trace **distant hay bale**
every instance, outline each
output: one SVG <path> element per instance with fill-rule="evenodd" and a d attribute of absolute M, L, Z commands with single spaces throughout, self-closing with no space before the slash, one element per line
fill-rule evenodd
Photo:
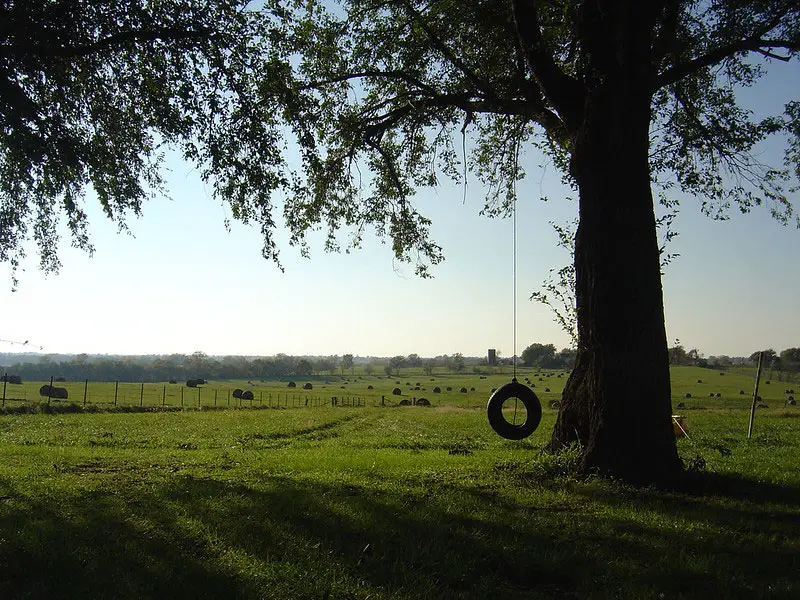
<path fill-rule="evenodd" d="M 0 377 L 0 382 L 6 382 L 11 384 L 20 385 L 22 384 L 21 376 L 17 375 L 4 375 Z"/>
<path fill-rule="evenodd" d="M 45 397 L 49 397 L 55 399 L 68 399 L 68 394 L 67 389 L 55 386 L 46 385 L 41 386 L 39 392 L 41 396 Z"/>
<path fill-rule="evenodd" d="M 421 389 L 419 385 L 416 386 L 412 388 L 415 391 L 420 391 Z"/>
<path fill-rule="evenodd" d="M 303 385 L 303 389 L 307 390 L 311 390 L 313 389 L 313 385 L 310 383 L 306 383 Z"/>
<path fill-rule="evenodd" d="M 192 388 L 197 387 L 198 383 L 199 382 L 195 379 L 190 379 L 186 381 L 186 387 L 188 387 Z"/>
<path fill-rule="evenodd" d="M 549 387 L 547 387 L 543 390 L 546 392 L 550 392 L 551 391 Z"/>
<path fill-rule="evenodd" d="M 554 409 L 559 409 L 561 405 L 560 401 L 556 400 L 551 400 L 548 404 L 549 408 Z"/>
<path fill-rule="evenodd" d="M 697 382 L 698 384 L 702 384 L 703 383 L 702 379 L 698 379 Z"/>
<path fill-rule="evenodd" d="M 715 397 L 719 397 L 717 398 L 721 397 L 721 393 L 717 392 L 715 395 Z"/>
<path fill-rule="evenodd" d="M 446 391 L 450 392 L 451 390 L 452 392 L 452 387 L 448 386 L 447 388 L 446 386 Z"/>
<path fill-rule="evenodd" d="M 791 397 L 788 399 L 787 398 L 787 403 L 788 405 L 795 406 L 796 404 L 795 398 Z"/>
<path fill-rule="evenodd" d="M 249 390 L 246 390 L 242 392 L 241 399 L 244 400 L 253 400 L 254 396 L 253 392 Z"/>
<path fill-rule="evenodd" d="M 296 387 L 296 383 L 293 381 L 289 381 L 287 385 L 288 388 L 294 388 Z"/>
<path fill-rule="evenodd" d="M 719 374 L 720 376 L 724 376 L 725 374 L 724 372 L 720 372 Z"/>
<path fill-rule="evenodd" d="M 770 380 L 766 380 L 765 383 L 766 385 L 767 383 L 767 385 L 771 383 Z"/>
<path fill-rule="evenodd" d="M 58 377 L 53 381 L 58 382 L 64 382 L 67 380 L 63 377 Z"/>
<path fill-rule="evenodd" d="M 468 391 L 466 387 L 461 387 L 459 391 L 461 393 L 467 393 Z"/>
<path fill-rule="evenodd" d="M 677 408 L 682 409 L 680 408 L 685 408 L 685 403 L 681 402 L 677 404 Z"/>
<path fill-rule="evenodd" d="M 476 391 L 474 387 L 471 387 L 470 390 L 472 392 Z"/>
<path fill-rule="evenodd" d="M 484 380 L 488 378 L 485 376 L 480 376 L 479 378 L 480 380 Z"/>
<path fill-rule="evenodd" d="M 688 398 L 692 398 L 692 394 L 688 392 L 686 393 L 685 393 L 684 397 L 688 399 Z"/>
<path fill-rule="evenodd" d="M 758 403 L 757 408 L 769 408 L 769 406 L 765 404 L 759 404 Z"/>
<path fill-rule="evenodd" d="M 741 389 L 739 391 L 740 396 L 741 395 L 745 394 L 745 391 Z"/>
<path fill-rule="evenodd" d="M 441 388 L 437 386 L 432 389 L 433 393 L 441 393 Z"/>
<path fill-rule="evenodd" d="M 242 396 L 244 391 L 239 388 L 233 389 L 232 396 L 237 399 L 242 399 Z"/>
<path fill-rule="evenodd" d="M 411 405 L 411 401 L 407 399 L 402 399 L 399 403 L 400 406 L 407 406 Z"/>
<path fill-rule="evenodd" d="M 415 404 L 418 406 L 431 406 L 431 405 L 430 401 L 423 397 L 418 399 L 417 399 Z"/>
<path fill-rule="evenodd" d="M 713 397 L 716 395 L 712 392 L 710 392 L 709 395 L 709 397 Z"/>
<path fill-rule="evenodd" d="M 421 384 L 420 382 L 415 382 L 415 384 L 414 385 L 418 387 L 422 385 Z"/>
<path fill-rule="evenodd" d="M 367 389 L 370 390 L 374 389 L 374 386 L 373 385 L 369 385 L 368 384 Z"/>
<path fill-rule="evenodd" d="M 401 395 L 402 391 L 401 389 L 396 387 L 392 390 L 392 394 L 395 395 Z"/>
<path fill-rule="evenodd" d="M 177 384 L 177 380 L 175 379 L 170 379 L 168 383 L 171 384 Z"/>

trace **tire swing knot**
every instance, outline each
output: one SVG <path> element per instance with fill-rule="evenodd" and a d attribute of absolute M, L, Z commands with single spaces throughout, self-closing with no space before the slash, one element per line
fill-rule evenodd
<path fill-rule="evenodd" d="M 521 440 L 532 434 L 541 422 L 542 412 L 540 401 L 532 389 L 520 383 L 514 378 L 511 382 L 499 387 L 489 398 L 487 406 L 487 415 L 490 426 L 497 434 L 506 439 L 513 440 Z M 503 414 L 503 404 L 512 397 L 521 401 L 526 411 L 526 420 L 520 424 L 514 424 L 507 421 Z"/>

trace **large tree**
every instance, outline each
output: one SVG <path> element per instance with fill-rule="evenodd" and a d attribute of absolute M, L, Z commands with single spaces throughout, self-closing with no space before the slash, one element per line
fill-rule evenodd
<path fill-rule="evenodd" d="M 37 34 L 14 37 L 2 28 L 0 75 L 3 114 L 0 259 L 17 256 L 27 218 L 47 258 L 54 245 L 45 233 L 53 215 L 63 212 L 81 226 L 75 183 L 143 196 L 137 182 L 154 177 L 150 162 L 119 177 L 94 175 L 87 160 L 61 165 L 80 149 L 111 167 L 154 155 L 157 141 L 114 146 L 65 145 L 67 152 L 48 150 L 48 143 L 94 122 L 94 114 L 80 103 L 74 109 L 71 90 L 95 82 L 80 99 L 97 98 L 92 110 L 100 115 L 143 99 L 141 115 L 132 107 L 111 121 L 111 140 L 131 116 L 134 131 L 182 144 L 187 157 L 200 161 L 219 195 L 231 203 L 234 216 L 261 224 L 265 256 L 274 258 L 272 188 L 288 187 L 282 209 L 293 243 L 306 250 L 305 232 L 322 227 L 329 232 L 327 248 L 337 248 L 344 229 L 356 246 L 369 226 L 388 237 L 398 258 L 414 262 L 421 275 L 441 259 L 441 248 L 428 236 L 429 221 L 413 207 L 416 189 L 436 185 L 443 174 L 460 183 L 469 167 L 489 188 L 484 213 L 508 214 L 515 202 L 521 151 L 532 145 L 547 153 L 579 195 L 579 218 L 574 251 L 578 336 L 576 366 L 567 383 L 551 446 L 581 443 L 584 469 L 638 481 L 669 479 L 681 470 L 670 423 L 670 388 L 653 189 L 675 188 L 698 198 L 704 212 L 716 217 L 734 205 L 745 211 L 762 202 L 784 223 L 793 217 L 785 189 L 800 172 L 800 102 L 791 102 L 782 113 L 760 120 L 737 104 L 737 89 L 757 83 L 764 62 L 791 63 L 800 46 L 800 11 L 795 0 L 647 0 L 432 0 L 268 1 L 261 30 L 253 37 L 236 30 L 201 44 L 192 32 L 227 30 L 250 12 L 229 21 L 212 10 L 207 17 L 197 2 L 173 0 L 141 6 L 167 7 L 185 35 L 169 37 L 122 17 L 135 2 L 113 9 L 82 10 L 39 29 L 67 32 L 44 45 L 25 46 Z M 767 168 L 754 157 L 759 144 L 771 134 L 787 140 L 786 164 Z M 300 151 L 301 163 L 290 172 L 279 151 L 281 134 L 290 134 Z M 24 14 L 29 3 L 3 2 L 3 17 L 41 22 Z M 146 69 L 152 56 L 170 75 L 160 79 Z M 203 27 L 180 18 L 182 4 L 198 8 L 192 15 Z M 104 65 L 111 58 L 124 67 L 118 82 Z M 113 193 L 103 206 L 126 207 L 123 193 Z M 63 1 L 40 3 L 44 8 L 83 3 Z M 58 118 L 62 103 L 78 117 Z M 777 64 L 796 78 L 796 64 Z M 55 166 L 56 180 L 40 165 Z M 112 79 L 94 82 L 95 72 Z M 203 120 L 205 111 L 223 118 Z M 84 243 L 79 225 L 75 240 Z"/>
<path fill-rule="evenodd" d="M 297 13 L 300 88 L 316 98 L 314 144 L 303 144 L 306 179 L 289 205 L 300 233 L 323 216 L 333 231 L 344 224 L 355 227 L 356 244 L 364 224 L 374 223 L 392 238 L 397 255 L 417 262 L 420 273 L 440 259 L 440 248 L 427 237 L 426 220 L 412 206 L 414 189 L 437 183 L 442 172 L 459 182 L 466 135 L 474 145 L 466 163 L 489 188 L 484 213 L 507 215 L 516 199 L 515 183 L 523 176 L 519 156 L 526 143 L 547 152 L 579 195 L 579 218 L 574 253 L 578 345 L 576 365 L 566 385 L 551 447 L 581 443 L 584 469 L 636 481 L 671 479 L 681 470 L 670 420 L 671 396 L 653 189 L 668 191 L 671 186 L 698 199 L 704 212 L 720 217 L 732 204 L 744 211 L 763 203 L 785 224 L 793 217 L 786 191 L 800 172 L 800 102 L 788 103 L 784 113 L 759 120 L 737 103 L 737 89 L 754 84 L 763 73 L 762 62 L 791 63 L 800 46 L 800 9 L 795 1 L 563 0 L 456 1 L 452 0 L 351 0 L 333 12 L 303 1 Z M 757 145 L 774 133 L 788 141 L 785 164 L 767 168 L 755 159 Z M 362 192 L 361 165 L 373 171 L 366 192 Z M 796 63 L 785 66 L 787 76 L 798 77 Z"/>

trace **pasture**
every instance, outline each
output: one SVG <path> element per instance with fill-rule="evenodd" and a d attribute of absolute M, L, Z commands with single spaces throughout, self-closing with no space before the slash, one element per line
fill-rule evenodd
<path fill-rule="evenodd" d="M 363 405 L 298 404 L 269 409 L 257 400 L 224 410 L 202 402 L 205 395 L 243 382 L 212 382 L 202 390 L 200 407 L 159 411 L 155 394 L 149 411 L 13 412 L 0 416 L 0 598 L 313 598 L 317 599 L 484 598 L 797 598 L 800 594 L 800 410 L 785 405 L 785 384 L 773 381 L 759 392 L 768 408 L 757 411 L 753 439 L 745 439 L 753 382 L 752 373 L 718 373 L 704 369 L 680 368 L 673 371 L 673 405 L 682 401 L 690 438 L 678 440 L 679 451 L 692 472 L 685 490 L 634 489 L 614 482 L 571 476 L 576 452 L 542 453 L 557 414 L 547 403 L 560 393 L 565 377 L 526 372 L 544 405 L 542 424 L 532 436 L 516 443 L 499 438 L 487 427 L 484 409 L 491 388 L 508 379 L 509 375 L 422 376 L 329 378 L 330 384 L 315 381 L 310 395 L 366 398 Z M 259 382 L 252 389 L 268 393 L 292 393 L 285 382 Z M 400 398 L 428 397 L 435 406 L 396 406 Z M 442 386 L 442 394 L 431 394 L 432 383 Z M 117 407 L 137 405 L 135 398 Z"/>

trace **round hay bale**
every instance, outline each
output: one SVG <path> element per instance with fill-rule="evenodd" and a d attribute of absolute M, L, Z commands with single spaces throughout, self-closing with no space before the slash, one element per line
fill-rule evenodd
<path fill-rule="evenodd" d="M 556 409 L 560 408 L 561 404 L 560 401 L 556 400 L 551 400 L 548 404 L 549 408 L 552 409 Z"/>
<path fill-rule="evenodd" d="M 416 386 L 412 388 L 415 391 L 420 391 L 421 389 L 419 385 Z"/>
<path fill-rule="evenodd" d="M 306 383 L 303 385 L 303 389 L 307 390 L 311 390 L 313 389 L 313 385 L 310 383 Z"/>
<path fill-rule="evenodd" d="M 757 408 L 769 408 L 769 406 L 765 404 L 759 404 L 758 403 Z"/>
<path fill-rule="evenodd" d="M 5 382 L 20 385 L 22 382 L 21 376 L 17 375 L 4 375 L 0 377 L 0 382 Z"/>
<path fill-rule="evenodd" d="M 543 390 L 546 392 L 550 392 L 551 391 L 549 387 L 547 387 Z"/>
<path fill-rule="evenodd" d="M 288 388 L 294 388 L 296 387 L 296 383 L 293 381 L 289 381 L 287 385 Z"/>
<path fill-rule="evenodd" d="M 450 392 L 451 390 L 452 392 L 452 387 L 448 386 L 447 388 L 446 386 L 446 391 Z"/>
<path fill-rule="evenodd" d="M 367 389 L 370 390 L 374 389 L 374 386 L 373 385 L 369 385 L 368 384 Z"/>
<path fill-rule="evenodd" d="M 765 383 L 765 384 L 769 385 L 771 382 L 770 380 L 766 380 Z"/>
<path fill-rule="evenodd" d="M 254 396 L 253 392 L 249 390 L 246 390 L 242 392 L 241 399 L 244 400 L 253 400 Z"/>
<path fill-rule="evenodd" d="M 470 389 L 471 392 L 474 392 L 475 390 L 474 386 L 473 388 L 472 386 Z"/>
<path fill-rule="evenodd" d="M 63 377 L 58 377 L 53 381 L 58 382 L 64 382 L 67 380 Z"/>
<path fill-rule="evenodd" d="M 242 399 L 243 391 L 242 389 L 238 388 L 237 388 L 233 390 L 232 395 L 234 398 L 238 399 Z"/>
<path fill-rule="evenodd" d="M 392 394 L 395 395 L 401 395 L 402 391 L 401 389 L 396 387 L 392 390 Z"/>
<path fill-rule="evenodd" d="M 168 383 L 171 384 L 177 384 L 177 380 L 174 379 L 170 379 Z"/>
<path fill-rule="evenodd" d="M 344 385 L 340 386 L 340 389 L 346 389 L 346 387 L 347 386 Z"/>
<path fill-rule="evenodd" d="M 468 391 L 466 387 L 461 387 L 459 391 L 461 393 L 467 393 Z"/>
<path fill-rule="evenodd" d="M 480 380 L 484 380 L 488 378 L 485 376 L 479 376 L 479 377 Z"/>
<path fill-rule="evenodd" d="M 741 389 L 739 391 L 740 396 L 741 395 L 745 394 L 745 391 Z"/>
<path fill-rule="evenodd" d="M 692 396 L 692 394 L 688 392 L 686 393 L 685 393 L 684 397 L 687 398 L 691 398 Z"/>
<path fill-rule="evenodd" d="M 197 387 L 198 384 L 197 380 L 193 379 L 190 379 L 186 381 L 186 387 L 188 387 L 192 388 Z"/>
<path fill-rule="evenodd" d="M 40 387 L 39 392 L 40 395 L 45 397 L 49 396 L 53 396 L 52 390 L 53 388 L 49 385 L 44 385 Z"/>
<path fill-rule="evenodd" d="M 437 386 L 433 388 L 432 392 L 435 393 L 441 393 L 441 388 Z"/>
<path fill-rule="evenodd" d="M 702 384 L 703 383 L 702 379 L 698 379 L 697 382 L 698 384 Z"/>
<path fill-rule="evenodd" d="M 410 400 L 406 399 L 402 399 L 399 403 L 400 406 L 407 406 L 411 405 L 411 404 Z"/>
<path fill-rule="evenodd" d="M 685 403 L 681 402 L 677 404 L 677 408 L 681 409 L 686 407 Z"/>
<path fill-rule="evenodd" d="M 430 401 L 423 397 L 416 400 L 416 405 L 419 406 L 431 406 L 431 405 Z"/>
<path fill-rule="evenodd" d="M 788 399 L 787 398 L 787 403 L 788 405 L 795 406 L 796 404 L 795 398 L 791 397 Z"/>
<path fill-rule="evenodd" d="M 713 397 L 716 395 L 712 392 L 710 392 L 709 395 L 709 397 Z"/>
<path fill-rule="evenodd" d="M 720 376 L 724 376 L 725 374 L 724 372 L 720 372 L 719 374 Z"/>
<path fill-rule="evenodd" d="M 720 396 L 721 398 L 721 393 L 717 392 L 715 395 L 715 397 L 719 398 Z"/>

